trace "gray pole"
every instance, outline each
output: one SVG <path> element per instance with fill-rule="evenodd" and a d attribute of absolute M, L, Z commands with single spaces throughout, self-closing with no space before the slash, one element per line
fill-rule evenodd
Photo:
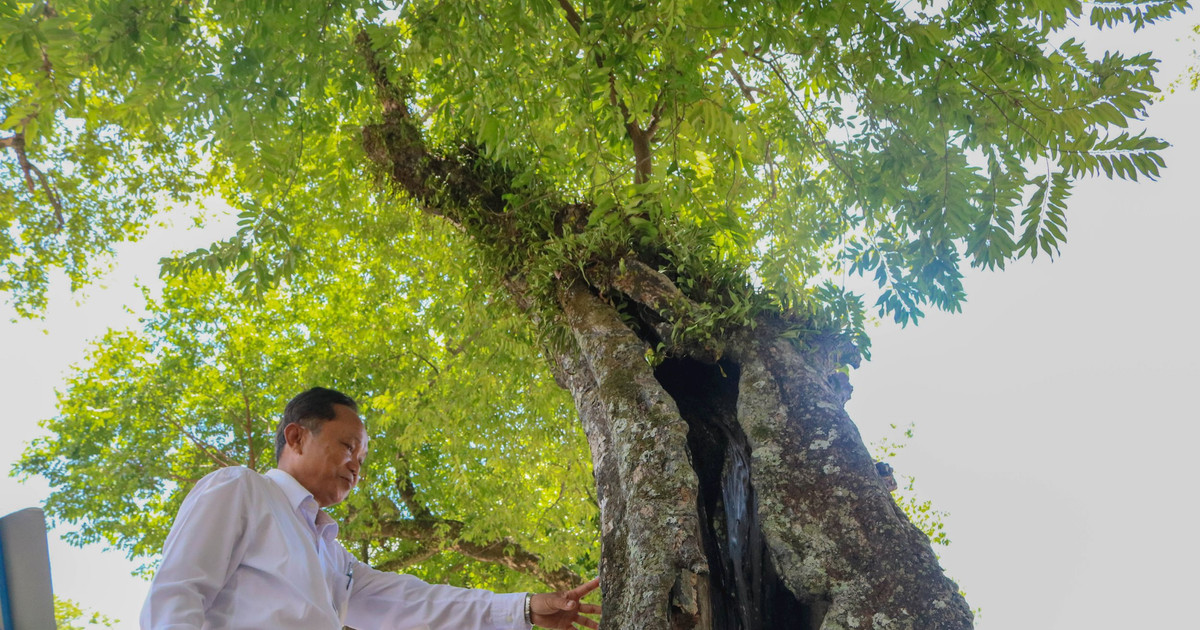
<path fill-rule="evenodd" d="M 29 507 L 0 518 L 0 630 L 44 630 L 56 627 L 54 613 L 45 521 L 42 509 Z"/>

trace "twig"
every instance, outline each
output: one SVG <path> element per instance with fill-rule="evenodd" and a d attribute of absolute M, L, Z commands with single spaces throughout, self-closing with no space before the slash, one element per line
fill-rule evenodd
<path fill-rule="evenodd" d="M 753 89 L 746 85 L 741 74 L 731 67 L 727 70 L 733 77 L 738 85 L 744 96 L 748 100 L 752 103 L 756 103 L 753 93 Z"/>

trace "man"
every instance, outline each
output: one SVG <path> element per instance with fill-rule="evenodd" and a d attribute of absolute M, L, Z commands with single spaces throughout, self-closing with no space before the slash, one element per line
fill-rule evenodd
<path fill-rule="evenodd" d="M 342 502 L 357 483 L 369 440 L 353 399 L 330 389 L 312 388 L 289 401 L 276 433 L 277 468 L 263 475 L 243 467 L 229 467 L 211 473 L 198 482 L 183 503 L 164 546 L 162 563 L 154 578 L 140 618 L 142 630 L 223 629 L 338 630 L 345 625 L 361 630 L 384 628 L 402 630 L 527 630 L 533 624 L 547 628 L 598 628 L 596 621 L 581 614 L 600 614 L 600 606 L 581 603 L 580 599 L 598 586 L 598 579 L 565 593 L 505 594 L 426 583 L 412 576 L 381 572 L 355 560 L 336 540 L 337 524 L 321 509 Z"/>

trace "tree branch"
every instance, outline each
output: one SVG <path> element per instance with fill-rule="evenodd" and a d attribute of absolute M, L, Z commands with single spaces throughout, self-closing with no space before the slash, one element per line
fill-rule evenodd
<path fill-rule="evenodd" d="M 366 30 L 361 30 L 356 37 L 356 44 L 367 63 L 369 74 L 374 80 L 377 92 L 384 110 L 385 118 L 390 114 L 397 115 L 404 118 L 409 118 L 409 112 L 402 91 L 393 84 L 388 76 L 387 66 L 382 63 L 378 56 L 378 50 Z"/>
<path fill-rule="evenodd" d="M 698 306 L 683 294 L 681 290 L 664 274 L 635 258 L 627 256 L 608 277 L 608 285 L 636 302 L 648 307 L 667 320 L 674 320 L 692 313 Z"/>
<path fill-rule="evenodd" d="M 639 312 L 638 317 L 642 324 L 654 331 L 664 348 L 673 356 L 687 357 L 705 363 L 714 363 L 719 360 L 723 352 L 721 348 L 680 333 L 688 330 L 690 324 L 702 318 L 701 304 L 686 296 L 669 277 L 632 256 L 624 259 L 618 264 L 594 274 L 600 287 L 617 291 L 651 312 Z"/>
<path fill-rule="evenodd" d="M 651 142 L 652 134 L 642 129 L 633 121 L 629 119 L 627 109 L 622 102 L 621 108 L 626 117 L 625 128 L 632 143 L 635 160 L 634 183 L 639 184 L 646 183 L 651 177 L 653 173 Z"/>
<path fill-rule="evenodd" d="M 512 570 L 530 575 L 555 590 L 568 590 L 584 582 L 580 576 L 563 565 L 552 571 L 545 570 L 540 556 L 526 550 L 509 537 L 501 540 L 483 544 L 479 544 L 459 539 L 452 549 L 467 557 L 480 561 L 498 564 Z"/>
<path fill-rule="evenodd" d="M 581 34 L 582 22 L 582 18 L 576 11 L 569 0 L 559 0 L 559 4 L 564 10 L 569 25 L 575 30 L 577 34 Z"/>
<path fill-rule="evenodd" d="M 476 560 L 500 565 L 512 570 L 530 575 L 556 590 L 567 590 L 582 583 L 582 577 L 563 565 L 551 571 L 544 567 L 540 556 L 525 549 L 509 537 L 483 543 L 472 542 L 462 538 L 464 524 L 460 521 L 437 517 L 417 499 L 415 488 L 411 480 L 407 460 L 403 453 L 398 453 L 400 479 L 396 483 L 402 500 L 413 518 L 382 521 L 375 537 L 382 539 L 398 538 L 419 544 L 418 549 L 386 560 L 375 568 L 387 571 L 396 571 L 423 561 L 443 551 L 454 551 Z"/>
<path fill-rule="evenodd" d="M 511 174 L 485 160 L 476 146 L 463 142 L 457 155 L 443 156 L 431 153 L 425 143 L 421 127 L 412 120 L 405 102 L 407 86 L 403 79 L 398 86 L 392 80 L 369 35 L 361 30 L 356 40 L 383 107 L 383 124 L 365 126 L 362 131 L 364 151 L 371 160 L 387 169 L 391 179 L 427 212 L 446 219 L 461 229 L 472 228 L 473 236 L 494 236 L 498 242 L 512 236 L 512 218 L 503 195 L 510 191 Z"/>
<path fill-rule="evenodd" d="M 642 128 L 634 118 L 625 102 L 620 99 L 615 82 L 616 78 L 610 69 L 608 75 L 610 104 L 619 108 L 628 135 L 632 143 L 635 161 L 634 180 L 636 184 L 645 183 L 652 175 L 652 159 L 651 142 L 658 125 L 658 119 L 661 112 L 660 104 L 656 104 L 646 127 Z M 568 23 L 577 34 L 582 34 L 582 19 L 569 0 L 559 0 L 559 5 L 563 8 Z M 595 53 L 595 61 L 598 68 L 605 68 L 605 58 L 601 53 Z"/>
<path fill-rule="evenodd" d="M 403 452 L 397 452 L 397 459 L 399 463 L 397 474 L 402 479 L 397 479 L 396 486 L 403 502 L 413 516 L 418 519 L 432 518 L 432 514 L 425 505 L 417 501 L 415 487 L 411 480 L 410 469 L 407 458 Z"/>
<path fill-rule="evenodd" d="M 467 540 L 461 537 L 465 525 L 460 521 L 429 517 L 383 521 L 373 538 L 381 540 L 398 538 L 419 544 L 418 549 L 385 560 L 376 567 L 380 570 L 391 571 L 399 570 L 428 559 L 443 551 L 453 551 L 475 560 L 499 565 L 514 571 L 530 575 L 555 590 L 567 590 L 583 583 L 582 577 L 565 566 L 550 570 L 544 567 L 542 557 L 527 550 L 509 537 L 480 543 Z"/>
<path fill-rule="evenodd" d="M 752 92 L 755 91 L 745 83 L 743 77 L 732 66 L 728 71 L 735 80 L 745 98 L 752 103 L 756 102 Z"/>
<path fill-rule="evenodd" d="M 221 467 L 236 465 L 232 458 L 219 449 L 198 438 L 191 433 L 176 419 L 172 416 L 169 416 L 169 421 L 191 442 L 212 461 Z"/>
<path fill-rule="evenodd" d="M 433 545 L 434 546 L 424 547 L 412 552 L 396 555 L 376 565 L 375 568 L 381 571 L 390 572 L 396 572 L 401 571 L 415 564 L 418 564 L 433 557 L 442 551 L 441 546 Z"/>
<path fill-rule="evenodd" d="M 0 139 L 0 148 L 13 150 L 16 156 L 30 194 L 36 194 L 35 177 L 54 209 L 57 230 L 61 230 L 65 225 L 61 200 L 45 173 L 30 162 L 26 153 L 24 132 L 17 132 L 12 136 Z"/>
<path fill-rule="evenodd" d="M 256 470 L 257 458 L 253 436 L 253 419 L 250 402 L 246 392 L 246 387 L 243 369 L 239 366 L 237 369 L 241 388 L 241 394 L 244 410 L 244 428 L 246 433 L 247 451 L 247 467 L 252 470 Z"/>

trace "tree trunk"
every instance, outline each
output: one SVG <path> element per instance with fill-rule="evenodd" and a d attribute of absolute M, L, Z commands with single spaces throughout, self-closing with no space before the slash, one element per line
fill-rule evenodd
<path fill-rule="evenodd" d="M 556 377 L 574 396 L 591 447 L 600 503 L 603 553 L 601 568 L 606 628 L 752 630 L 916 629 L 971 628 L 972 615 L 954 583 L 944 577 L 925 535 L 909 523 L 879 479 L 869 453 L 843 408 L 850 391 L 837 348 L 817 347 L 802 352 L 780 334 L 781 324 L 764 320 L 726 340 L 723 356 L 714 361 L 674 358 L 652 367 L 646 359 L 648 344 L 623 322 L 616 309 L 583 285 L 565 289 L 560 300 L 575 342 L 554 355 Z"/>
<path fill-rule="evenodd" d="M 601 573 L 606 629 L 799 630 L 955 630 L 972 627 L 972 616 L 956 585 L 944 577 L 927 539 L 894 504 L 844 407 L 850 389 L 842 368 L 850 355 L 829 338 L 810 333 L 799 346 L 784 337 L 788 324 L 763 315 L 736 328 L 711 343 L 689 342 L 671 328 L 684 330 L 726 307 L 693 303 L 658 266 L 670 244 L 619 259 L 563 260 L 548 243 L 587 229 L 589 206 L 558 201 L 554 191 L 524 189 L 512 181 L 512 174 L 466 142 L 447 154 L 430 152 L 364 34 L 359 39 L 384 105 L 384 121 L 363 129 L 364 151 L 420 208 L 453 222 L 496 262 L 498 275 L 530 315 L 564 320 L 570 338 L 547 350 L 557 380 L 573 394 L 591 448 L 600 506 L 602 546 Z M 543 255 L 560 262 L 552 278 L 531 282 L 529 261 Z M 546 213 L 509 208 L 505 195 L 540 200 Z M 659 362 L 655 351 L 661 342 L 671 358 Z M 627 305 L 627 324 L 613 301 Z M 586 267 L 590 282 L 576 276 Z"/>

